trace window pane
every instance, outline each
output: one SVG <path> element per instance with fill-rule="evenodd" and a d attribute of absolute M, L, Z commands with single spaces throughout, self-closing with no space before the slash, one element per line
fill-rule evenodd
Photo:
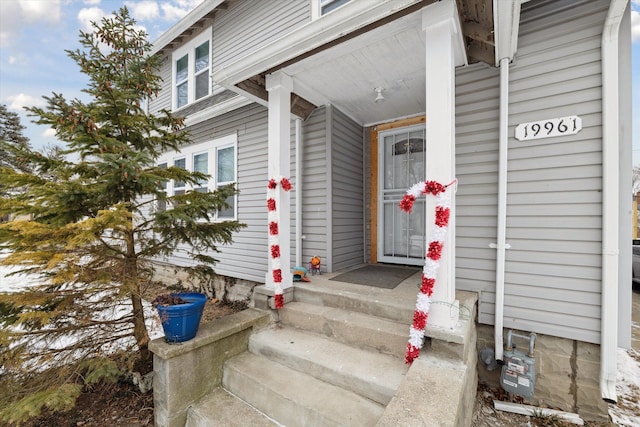
<path fill-rule="evenodd" d="M 331 11 L 336 9 L 341 6 L 349 2 L 351 0 L 321 0 L 321 15 L 323 15 Z"/>
<path fill-rule="evenodd" d="M 177 86 L 177 106 L 178 108 L 183 106 L 187 104 L 188 102 L 188 82 L 184 82 L 184 83 Z"/>
<path fill-rule="evenodd" d="M 196 76 L 195 85 L 196 91 L 195 99 L 199 99 L 209 94 L 209 72 L 204 72 Z"/>
<path fill-rule="evenodd" d="M 182 159 L 178 159 L 174 160 L 174 166 L 179 168 L 186 169 L 186 159 L 184 158 L 180 158 Z M 175 181 L 174 186 L 174 188 L 181 188 L 185 186 L 185 183 L 180 181 Z M 174 194 L 179 194 L 179 192 L 174 190 Z M 184 194 L 184 191 L 182 191 L 181 194 Z"/>
<path fill-rule="evenodd" d="M 188 78 L 188 55 L 185 55 L 177 61 L 176 62 L 176 83 L 180 83 Z"/>
<path fill-rule="evenodd" d="M 209 43 L 208 41 L 196 48 L 195 53 L 195 73 L 196 73 L 209 67 Z"/>
<path fill-rule="evenodd" d="M 218 213 L 218 218 L 220 219 L 224 219 L 233 218 L 234 216 L 235 196 L 232 196 L 226 199 L 227 202 L 230 206 L 230 208 L 221 210 Z"/>
<path fill-rule="evenodd" d="M 167 188 L 167 181 L 165 180 L 164 179 L 161 183 L 161 188 L 164 190 L 168 189 Z M 159 168 L 166 169 L 167 167 L 167 163 L 163 163 L 158 165 Z"/>
<path fill-rule="evenodd" d="M 217 165 L 217 184 L 233 182 L 235 177 L 234 151 L 234 147 L 226 147 L 218 150 Z"/>
<path fill-rule="evenodd" d="M 194 172 L 200 172 L 208 174 L 208 155 L 209 154 L 205 153 L 194 155 L 193 159 L 194 165 L 193 163 L 193 168 Z M 204 179 L 198 182 L 199 185 L 206 185 L 207 181 L 208 180 Z"/>

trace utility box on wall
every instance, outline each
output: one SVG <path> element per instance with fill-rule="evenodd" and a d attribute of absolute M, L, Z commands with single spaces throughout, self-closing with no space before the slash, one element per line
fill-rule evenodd
<path fill-rule="evenodd" d="M 503 356 L 503 363 L 500 379 L 501 387 L 506 391 L 524 397 L 533 397 L 535 389 L 535 360 L 533 356 L 533 350 L 535 338 L 535 334 L 531 333 L 529 337 L 517 335 L 509 331 L 507 337 L 507 348 Z M 512 336 L 514 335 L 523 338 L 529 338 L 529 353 L 527 354 L 516 349 L 515 345 L 512 345 Z"/>

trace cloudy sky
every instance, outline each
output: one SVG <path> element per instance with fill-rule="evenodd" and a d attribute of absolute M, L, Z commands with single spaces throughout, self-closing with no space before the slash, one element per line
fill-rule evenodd
<path fill-rule="evenodd" d="M 78 72 L 78 66 L 65 54 L 65 49 L 72 50 L 79 48 L 78 37 L 80 29 L 88 29 L 90 21 L 97 21 L 124 5 L 128 6 L 136 22 L 145 29 L 152 41 L 169 28 L 203 0 L 0 0 L 0 104 L 5 104 L 11 110 L 20 114 L 22 124 L 28 127 L 24 132 L 34 147 L 39 148 L 56 142 L 51 130 L 32 124 L 24 112 L 22 106 L 44 106 L 43 96 L 49 96 L 52 92 L 61 93 L 68 99 L 84 96 L 80 90 L 87 85 L 87 78 Z M 640 0 L 631 0 L 632 10 L 633 70 L 633 121 L 634 165 L 640 165 Z"/>
<path fill-rule="evenodd" d="M 44 96 L 50 96 L 52 92 L 61 93 L 67 100 L 75 98 L 85 99 L 81 89 L 87 87 L 88 79 L 80 73 L 77 64 L 67 56 L 65 50 L 74 50 L 81 47 L 78 41 L 80 30 L 89 30 L 91 21 L 97 22 L 126 4 L 135 20 L 149 35 L 149 40 L 153 41 L 203 0 L 4 0 L 0 0 L 0 103 L 20 115 L 22 125 L 27 127 L 24 134 L 35 148 L 57 143 L 52 130 L 46 127 L 33 124 L 22 108 L 26 106 L 45 106 Z"/>

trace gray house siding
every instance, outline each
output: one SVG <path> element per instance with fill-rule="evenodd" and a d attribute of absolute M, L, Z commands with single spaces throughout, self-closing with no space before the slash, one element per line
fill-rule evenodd
<path fill-rule="evenodd" d="M 304 144 L 302 167 L 304 179 L 303 183 L 302 230 L 304 236 L 302 256 L 303 264 L 307 264 L 312 256 L 319 256 L 322 261 L 322 271 L 327 271 L 328 254 L 327 247 L 328 208 L 326 187 L 328 182 L 327 167 L 327 109 L 323 107 L 315 110 L 303 123 L 303 138 Z"/>
<path fill-rule="evenodd" d="M 363 152 L 363 128 L 356 123 L 336 108 L 332 108 L 331 139 L 331 154 L 332 220 L 332 265 L 333 271 L 363 263 L 364 257 L 364 244 L 363 193 L 364 189 Z"/>
<path fill-rule="evenodd" d="M 608 4 L 604 1 L 538 2 L 523 5 L 517 56 L 510 71 L 507 224 L 507 242 L 511 247 L 506 254 L 504 326 L 597 343 L 600 329 L 601 247 L 601 178 L 602 172 L 600 44 L 602 27 Z M 497 73 L 489 80 L 479 80 L 470 87 L 464 82 L 479 78 L 476 69 L 458 72 L 457 174 L 460 180 L 457 216 L 457 288 L 481 291 L 479 318 L 480 323 L 494 324 L 495 254 L 485 248 L 495 240 L 495 220 L 497 193 L 498 86 Z M 522 123 L 578 114 L 582 118 L 583 129 L 575 135 L 520 142 L 513 137 L 516 125 Z M 470 165 L 465 163 L 466 154 L 476 146 L 479 151 Z M 472 87 L 486 92 L 490 99 L 478 97 L 474 103 Z M 489 116 L 483 119 L 481 109 L 485 102 Z"/>
<path fill-rule="evenodd" d="M 498 113 L 499 105 L 499 70 L 483 64 L 477 64 L 472 66 L 458 69 L 456 75 L 456 176 L 459 182 L 456 200 L 456 289 L 480 292 L 479 320 L 484 323 L 492 323 L 495 282 L 496 255 L 495 250 L 489 248 L 489 243 L 496 242 L 497 226 L 498 157 L 499 121 Z"/>
<path fill-rule="evenodd" d="M 214 23 L 213 56 L 213 69 L 223 68 L 226 64 L 246 56 L 298 28 L 311 20 L 311 1 L 294 0 L 260 1 L 259 7 L 256 7 L 256 1 L 252 0 L 231 1 L 227 10 L 221 11 L 216 16 Z"/>

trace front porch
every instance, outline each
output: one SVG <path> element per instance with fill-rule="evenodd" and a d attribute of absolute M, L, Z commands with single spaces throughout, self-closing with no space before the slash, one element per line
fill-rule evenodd
<path fill-rule="evenodd" d="M 254 295 L 255 307 L 204 325 L 196 338 L 179 346 L 166 344 L 162 339 L 153 341 L 150 347 L 154 353 L 154 398 L 156 409 L 156 426 L 207 425 L 274 425 L 273 420 L 285 425 L 296 425 L 305 420 L 313 425 L 344 425 L 345 416 L 354 417 L 352 425 L 467 425 L 472 412 L 477 380 L 475 323 L 477 294 L 457 291 L 456 299 L 460 301 L 460 318 L 454 329 L 450 330 L 427 325 L 422 355 L 409 367 L 403 362 L 420 276 L 418 272 L 390 290 L 329 280 L 342 272 L 313 276 L 310 283 L 298 282 L 285 293 L 286 304 L 282 310 L 273 310 L 273 291 L 260 287 Z"/>

